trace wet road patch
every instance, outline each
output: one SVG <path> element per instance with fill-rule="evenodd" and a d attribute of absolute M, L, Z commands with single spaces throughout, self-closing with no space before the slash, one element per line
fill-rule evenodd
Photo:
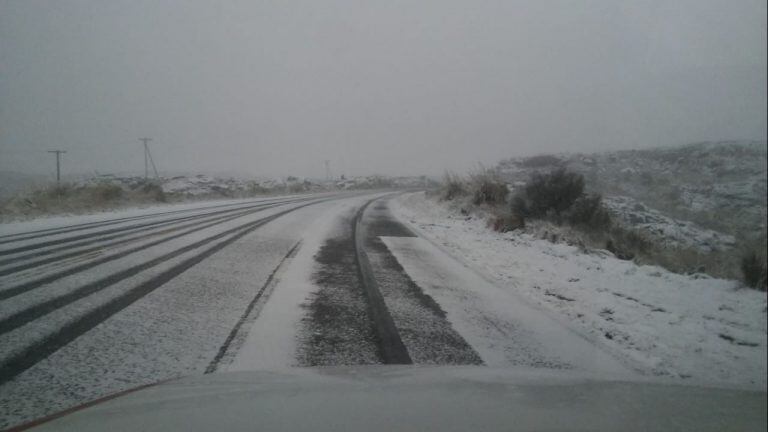
<path fill-rule="evenodd" d="M 475 350 L 452 327 L 446 317 L 446 313 L 435 300 L 414 283 L 383 242 L 381 237 L 416 237 L 413 233 L 391 216 L 383 200 L 380 200 L 366 212 L 364 220 L 365 249 L 371 264 L 373 273 L 385 302 L 413 362 L 419 364 L 482 364 L 482 360 Z"/>
<path fill-rule="evenodd" d="M 303 305 L 307 312 L 301 323 L 297 356 L 298 365 L 305 366 L 373 364 L 382 364 L 378 351 L 375 334 L 368 314 L 366 300 L 360 287 L 355 262 L 354 245 L 350 230 L 346 229 L 338 237 L 327 239 L 315 257 L 316 265 L 313 281 L 319 288 Z M 345 227 L 350 225 L 353 215 L 346 215 L 342 222 Z"/>

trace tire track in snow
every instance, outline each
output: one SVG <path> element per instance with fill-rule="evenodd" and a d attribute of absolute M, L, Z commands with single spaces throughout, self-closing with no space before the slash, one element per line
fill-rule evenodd
<path fill-rule="evenodd" d="M 0 300 L 7 299 L 37 288 L 67 276 L 85 271 L 97 266 L 147 249 L 170 241 L 238 218 L 282 205 L 285 203 L 276 203 L 263 206 L 232 215 L 225 216 L 213 222 L 204 223 L 203 225 L 154 241 L 114 254 L 92 261 L 34 280 L 0 291 Z M 199 225 L 196 223 L 190 225 Z"/>
<path fill-rule="evenodd" d="M 215 372 L 218 368 L 225 356 L 231 356 L 235 354 L 230 348 L 237 337 L 242 342 L 248 334 L 240 331 L 244 323 L 248 321 L 253 321 L 256 317 L 252 316 L 252 312 L 257 304 L 262 298 L 268 287 L 274 283 L 275 277 L 278 272 L 284 265 L 287 260 L 295 256 L 301 244 L 301 240 L 294 245 L 282 259 L 268 277 L 263 285 L 248 305 L 242 316 L 235 325 L 227 338 L 220 348 L 217 354 L 203 373 L 207 374 Z"/>
<path fill-rule="evenodd" d="M 362 218 L 366 208 L 379 197 L 365 203 L 357 212 L 352 222 L 352 240 L 355 250 L 355 260 L 359 281 L 363 289 L 368 306 L 369 315 L 373 321 L 381 356 L 385 364 L 413 364 L 412 360 L 402 340 L 377 284 L 363 245 L 364 239 L 362 224 Z"/>
<path fill-rule="evenodd" d="M 169 233 L 180 229 L 205 223 L 206 219 L 217 220 L 228 217 L 227 215 L 246 212 L 253 209 L 268 208 L 284 204 L 304 201 L 302 200 L 287 200 L 283 201 L 255 205 L 185 217 L 166 221 L 161 221 L 148 229 L 134 227 L 128 232 L 91 239 L 73 244 L 66 244 L 62 246 L 4 260 L 0 260 L 0 266 L 28 260 L 23 264 L 0 270 L 0 276 L 4 276 L 35 267 L 82 254 L 86 254 L 95 251 L 102 251 L 106 248 L 113 248 L 120 245 L 141 240 L 150 237 Z M 96 243 L 101 243 L 105 241 L 128 236 L 135 233 L 131 231 L 141 232 L 146 230 L 151 232 L 108 243 L 104 243 L 92 248 L 84 249 L 57 256 L 35 261 L 30 261 L 37 257 L 44 256 L 71 249 Z M 151 231 L 167 224 L 173 227 L 158 231 Z M 195 222 L 177 225 L 190 220 Z"/>
<path fill-rule="evenodd" d="M 29 345 L 24 349 L 16 352 L 0 363 L 0 385 L 12 379 L 89 330 L 135 302 L 193 266 L 232 243 L 271 221 L 292 212 L 308 206 L 328 201 L 333 198 L 329 198 L 306 203 L 220 233 L 196 243 L 197 247 L 203 246 L 211 241 L 230 235 L 231 236 L 198 254 L 183 261 L 160 274 L 80 316 L 61 327 L 48 336 Z M 78 290 L 81 299 L 88 291 L 92 292 L 105 288 L 89 284 L 88 288 Z M 59 300 L 58 307 L 64 307 L 63 300 Z M 71 297 L 67 303 L 77 299 Z"/>
<path fill-rule="evenodd" d="M 101 221 L 83 223 L 61 227 L 43 229 L 4 235 L 0 236 L 0 245 L 3 244 L 33 239 L 47 236 L 56 235 L 111 225 L 155 217 L 159 217 L 174 214 L 219 208 L 236 206 L 246 204 L 265 203 L 269 203 L 271 199 L 261 199 L 248 202 L 242 202 L 209 206 L 155 213 L 112 219 Z"/>
<path fill-rule="evenodd" d="M 9 249 L 0 250 L 0 256 L 9 255 L 59 245 L 75 242 L 80 240 L 93 239 L 90 243 L 86 242 L 77 243 L 76 246 L 71 245 L 68 247 L 73 247 L 90 244 L 102 240 L 105 235 L 119 233 L 123 233 L 155 226 L 162 225 L 168 222 L 179 222 L 196 218 L 240 210 L 239 209 L 220 210 L 215 212 L 179 217 L 171 219 L 166 219 L 114 228 L 90 233 L 81 234 L 65 238 L 49 240 L 37 243 L 19 246 Z M 276 204 L 277 203 L 260 203 L 255 206 L 263 205 Z M 243 209 L 249 207 L 244 205 Z M 107 237 L 111 239 L 115 237 Z M 292 200 L 287 200 L 286 203 Z"/>

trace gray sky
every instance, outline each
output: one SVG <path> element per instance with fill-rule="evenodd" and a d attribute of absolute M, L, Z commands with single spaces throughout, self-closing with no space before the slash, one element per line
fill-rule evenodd
<path fill-rule="evenodd" d="M 322 176 L 322 160 L 329 159 L 335 174 L 439 174 L 446 169 L 463 170 L 506 157 L 543 152 L 637 148 L 722 139 L 766 139 L 766 0 L 743 0 L 417 1 L 322 1 L 0 0 L 0 170 L 50 173 L 54 157 L 43 152 L 52 148 L 66 149 L 64 168 L 70 172 L 143 171 L 140 135 L 153 137 L 153 153 L 161 171 L 235 171 L 267 175 Z"/>

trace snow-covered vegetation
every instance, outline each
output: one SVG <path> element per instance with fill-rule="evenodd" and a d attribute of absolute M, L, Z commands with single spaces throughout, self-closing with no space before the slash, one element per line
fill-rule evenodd
<path fill-rule="evenodd" d="M 444 183 L 442 197 L 449 200 L 458 196 L 464 213 L 483 211 L 492 213 L 492 225 L 504 231 L 528 225 L 528 231 L 593 248 L 607 248 L 620 257 L 647 264 L 657 264 L 680 273 L 705 273 L 717 277 L 759 281 L 747 283 L 765 290 L 766 196 L 766 142 L 745 142 L 701 143 L 672 148 L 587 154 L 542 155 L 504 160 L 491 170 L 484 170 L 486 178 L 507 187 L 507 200 L 501 205 L 477 201 L 477 173 L 471 181 L 452 174 Z M 745 260 L 755 255 L 762 267 L 755 278 L 747 278 Z M 516 220 L 515 224 L 499 223 L 504 220 Z"/>
<path fill-rule="evenodd" d="M 698 143 L 678 147 L 582 154 L 562 154 L 510 159 L 500 162 L 496 168 L 499 175 L 512 186 L 527 181 L 533 171 L 549 171 L 562 167 L 585 176 L 587 190 L 608 197 L 628 197 L 643 205 L 634 210 L 640 221 L 645 217 L 644 209 L 654 209 L 671 218 L 693 222 L 700 226 L 735 236 L 748 237 L 766 230 L 766 197 L 767 185 L 766 154 L 766 141 L 735 141 Z"/>

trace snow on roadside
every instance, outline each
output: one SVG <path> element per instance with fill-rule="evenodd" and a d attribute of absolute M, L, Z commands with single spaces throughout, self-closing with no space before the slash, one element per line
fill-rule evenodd
<path fill-rule="evenodd" d="M 471 267 L 493 280 L 501 287 L 523 295 L 533 303 L 558 315 L 578 330 L 600 338 L 609 349 L 639 365 L 653 375 L 675 377 L 694 382 L 743 386 L 765 390 L 766 384 L 766 293 L 740 288 L 739 282 L 675 274 L 655 266 L 641 266 L 617 259 L 604 250 L 586 254 L 575 247 L 539 239 L 528 234 L 513 232 L 501 234 L 488 229 L 484 220 L 458 214 L 446 205 L 425 197 L 423 193 L 400 195 L 390 205 L 394 215 Z"/>

